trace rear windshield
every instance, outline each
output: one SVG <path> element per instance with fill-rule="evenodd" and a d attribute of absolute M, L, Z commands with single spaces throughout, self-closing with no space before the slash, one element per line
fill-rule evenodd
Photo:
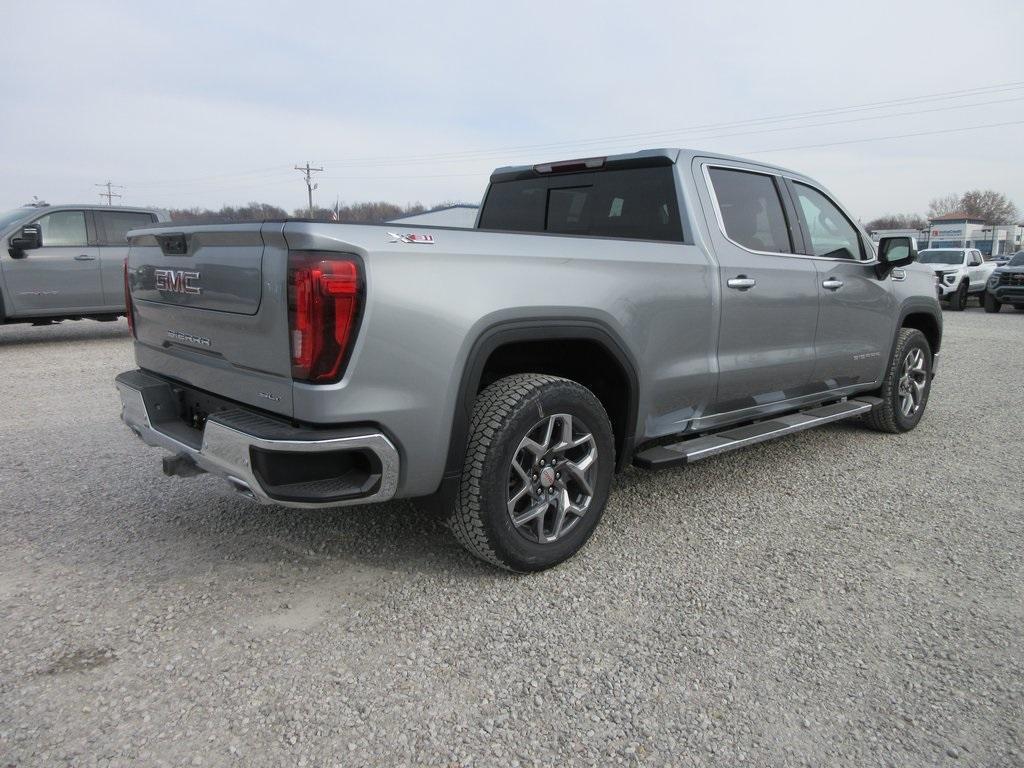
<path fill-rule="evenodd" d="M 563 234 L 682 242 L 683 236 L 672 166 L 662 166 L 555 175 L 497 182 L 491 185 L 480 216 L 479 228 L 520 232 L 547 232 Z"/>
<path fill-rule="evenodd" d="M 924 250 L 919 253 L 918 259 L 919 263 L 930 264 L 959 264 L 964 260 L 963 251 L 959 250 Z"/>

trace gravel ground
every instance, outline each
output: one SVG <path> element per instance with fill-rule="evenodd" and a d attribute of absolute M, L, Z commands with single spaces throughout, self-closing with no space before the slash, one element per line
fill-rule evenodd
<path fill-rule="evenodd" d="M 1022 520 L 1024 313 L 985 314 L 974 308 L 948 314 L 942 367 L 923 423 L 914 433 L 895 438 L 841 423 L 684 468 L 650 475 L 633 469 L 619 478 L 603 523 L 581 556 L 546 574 L 516 578 L 466 556 L 437 522 L 403 502 L 328 512 L 287 511 L 250 504 L 213 478 L 169 479 L 159 473 L 159 451 L 146 449 L 120 425 L 112 377 L 132 364 L 124 323 L 0 328 L 5 421 L 0 451 L 0 762 L 4 765 L 767 765 L 1024 766 L 1024 524 Z"/>

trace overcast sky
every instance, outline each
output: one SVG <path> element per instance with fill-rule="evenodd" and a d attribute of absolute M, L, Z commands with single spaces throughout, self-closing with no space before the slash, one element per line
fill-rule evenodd
<path fill-rule="evenodd" d="M 930 197 L 977 187 L 1003 190 L 1024 210 L 1024 1 L 954 2 L 591 2 L 307 2 L 300 4 L 185 2 L 64 3 L 4 1 L 0 12 L 6 34 L 0 50 L 0 88 L 5 106 L 0 124 L 0 211 L 39 196 L 50 202 L 98 201 L 96 183 L 109 179 L 123 186 L 124 204 L 181 207 L 267 202 L 292 209 L 305 204 L 305 188 L 293 165 L 309 160 L 323 167 L 316 202 L 479 200 L 492 167 L 665 146 L 693 147 L 760 158 L 805 172 L 829 187 L 864 220 L 885 212 L 925 212 Z M 931 135 L 862 142 L 858 140 L 923 133 Z M 999 123 L 1015 124 L 952 132 L 948 130 Z M 882 109 L 851 108 L 892 101 Z M 801 119 L 763 120 L 809 113 Z"/>

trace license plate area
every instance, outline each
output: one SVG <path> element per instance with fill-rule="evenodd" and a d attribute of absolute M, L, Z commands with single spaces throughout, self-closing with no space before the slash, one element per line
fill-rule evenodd
<path fill-rule="evenodd" d="M 198 433 L 201 441 L 201 436 L 209 416 L 221 412 L 237 409 L 238 405 L 225 399 L 186 387 L 172 386 L 172 391 L 177 407 L 177 421 L 183 426 Z"/>

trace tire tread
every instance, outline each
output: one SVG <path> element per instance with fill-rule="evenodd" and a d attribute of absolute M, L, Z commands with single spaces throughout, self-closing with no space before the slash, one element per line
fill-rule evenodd
<path fill-rule="evenodd" d="M 931 354 L 931 350 L 923 333 L 919 329 L 903 327 L 898 332 L 893 348 L 892 356 L 884 378 L 882 386 L 878 393 L 883 402 L 873 407 L 864 418 L 865 423 L 873 430 L 890 433 L 900 433 L 905 431 L 900 425 L 896 415 L 896 399 L 894 395 L 899 379 L 899 363 L 902 359 L 906 348 L 911 341 L 919 339 L 924 342 L 925 349 Z"/>
<path fill-rule="evenodd" d="M 485 463 L 501 437 L 500 432 L 519 406 L 545 389 L 557 384 L 578 390 L 586 396 L 593 397 L 589 390 L 571 380 L 546 374 L 524 373 L 507 376 L 493 383 L 480 392 L 475 401 L 471 418 L 464 466 L 454 506 L 446 522 L 458 542 L 473 555 L 495 566 L 514 571 L 519 570 L 501 556 L 488 540 L 483 518 Z"/>

